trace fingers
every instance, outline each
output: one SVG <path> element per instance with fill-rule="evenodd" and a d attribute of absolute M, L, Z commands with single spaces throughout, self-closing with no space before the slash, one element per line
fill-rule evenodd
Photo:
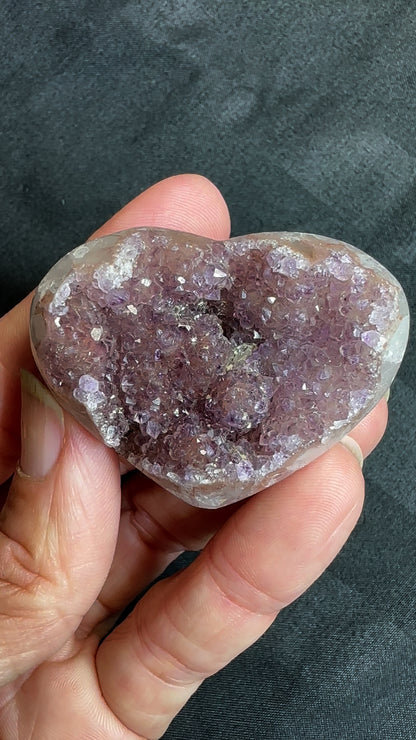
<path fill-rule="evenodd" d="M 154 483 L 141 476 L 132 476 L 125 484 L 125 505 L 121 516 L 119 536 L 113 563 L 109 575 L 98 600 L 83 622 L 83 629 L 87 633 L 100 622 L 118 614 L 184 550 L 200 550 L 224 523 L 244 502 L 217 510 L 206 511 L 194 508 L 171 496 Z M 359 446 L 358 451 L 352 450 L 358 456 L 363 452 L 364 456 L 368 455 L 380 440 L 385 429 L 387 418 L 387 405 L 384 399 L 372 411 L 349 435 Z M 101 631 L 105 633 L 107 625 L 103 625 Z"/>
<path fill-rule="evenodd" d="M 22 382 L 22 446 L 21 459 L 0 517 L 0 685 L 11 681 L 60 649 L 72 635 L 99 592 L 108 572 L 116 543 L 120 502 L 120 482 L 117 456 L 80 427 L 70 416 L 65 415 L 44 386 L 32 375 L 24 372 Z"/>
<path fill-rule="evenodd" d="M 95 238 L 119 230 L 135 226 L 151 225 L 190 231 L 213 238 L 225 238 L 229 236 L 230 221 L 227 207 L 222 196 L 216 187 L 207 179 L 198 175 L 179 175 L 160 182 L 141 194 L 127 205 L 94 234 Z M 20 388 L 19 371 L 21 367 L 35 372 L 35 365 L 31 354 L 28 334 L 30 305 L 32 296 L 29 296 L 0 320 L 0 417 L 0 483 L 7 479 L 13 472 L 19 453 L 19 400 Z"/>
<path fill-rule="evenodd" d="M 200 551 L 211 538 L 241 504 L 236 504 L 216 510 L 202 510 L 185 503 L 161 488 L 155 483 L 141 476 L 132 476 L 123 486 L 123 496 L 125 503 L 122 509 L 117 546 L 109 574 L 97 601 L 84 619 L 78 634 L 81 636 L 90 632 L 99 623 L 118 614 L 142 591 L 183 551 Z M 104 635 L 108 630 L 108 621 L 97 631 Z"/>
<path fill-rule="evenodd" d="M 226 239 L 230 232 L 230 219 L 227 206 L 219 190 L 207 178 L 194 174 L 184 174 L 168 178 L 154 185 L 134 199 L 91 236 L 92 239 L 135 226 L 156 226 L 189 232 L 215 239 Z"/>
<path fill-rule="evenodd" d="M 20 368 L 24 367 L 31 371 L 35 371 L 35 365 L 30 349 L 28 333 L 30 304 L 32 295 L 30 295 L 10 312 L 0 319 L 0 484 L 10 477 L 15 467 L 19 453 L 20 447 Z"/>
<path fill-rule="evenodd" d="M 348 436 L 353 438 L 358 444 L 362 451 L 364 459 L 370 454 L 380 441 L 385 431 L 388 418 L 388 407 L 387 402 L 384 397 L 367 416 L 350 432 Z"/>
<path fill-rule="evenodd" d="M 218 532 L 195 562 L 184 571 L 159 583 L 149 591 L 125 621 L 111 633 L 101 645 L 97 657 L 98 676 L 105 699 L 117 716 L 132 730 L 150 739 L 161 737 L 171 720 L 204 679 L 217 671 L 256 640 L 272 622 L 279 610 L 301 594 L 320 575 L 343 545 L 356 522 L 362 506 L 364 485 L 359 465 L 347 450 L 339 444 L 322 457 L 285 480 L 245 502 Z"/>

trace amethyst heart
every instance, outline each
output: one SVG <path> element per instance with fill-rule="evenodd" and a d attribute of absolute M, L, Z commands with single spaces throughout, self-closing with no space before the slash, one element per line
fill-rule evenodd
<path fill-rule="evenodd" d="M 41 281 L 32 305 L 31 334 L 34 356 L 44 380 L 62 405 L 124 458 L 169 491 L 195 506 L 214 508 L 242 499 L 281 479 L 327 450 L 364 417 L 386 391 L 399 367 L 407 341 L 408 309 L 403 290 L 392 275 L 368 255 L 343 242 L 304 233 L 266 233 L 233 238 L 223 242 L 159 228 L 134 228 L 84 244 L 63 257 Z"/>

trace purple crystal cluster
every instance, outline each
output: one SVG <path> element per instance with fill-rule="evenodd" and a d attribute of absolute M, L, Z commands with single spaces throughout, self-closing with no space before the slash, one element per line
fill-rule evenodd
<path fill-rule="evenodd" d="M 273 233 L 240 237 L 221 242 L 163 229 L 140 227 L 84 244 L 62 259 L 41 282 L 32 307 L 31 330 L 34 354 L 43 377 L 58 399 L 120 455 L 170 491 L 196 506 L 216 507 L 246 497 L 304 465 L 339 439 L 370 410 L 388 387 L 400 363 L 406 343 L 407 304 L 398 282 L 378 263 L 347 244 L 308 234 Z"/>

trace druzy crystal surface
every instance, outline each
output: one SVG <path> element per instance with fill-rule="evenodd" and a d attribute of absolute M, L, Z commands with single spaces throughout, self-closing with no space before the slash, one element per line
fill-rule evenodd
<path fill-rule="evenodd" d="M 408 309 L 402 289 L 394 277 L 368 255 L 342 242 L 304 233 L 266 233 L 215 241 L 189 234 L 154 228 L 136 228 L 86 243 L 62 258 L 41 282 L 32 306 L 31 333 L 34 355 L 44 379 L 60 402 L 121 456 L 172 493 L 197 506 L 218 507 L 251 495 L 311 461 L 341 438 L 376 404 L 391 382 L 399 366 L 407 341 Z"/>

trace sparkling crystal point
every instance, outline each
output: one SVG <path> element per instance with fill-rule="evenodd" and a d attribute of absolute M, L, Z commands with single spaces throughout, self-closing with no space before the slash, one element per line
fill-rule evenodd
<path fill-rule="evenodd" d="M 388 388 L 400 364 L 406 346 L 409 314 L 406 299 L 397 279 L 371 257 L 347 244 L 321 236 L 289 232 L 255 234 L 219 242 L 185 233 L 155 228 L 135 228 L 83 244 L 61 259 L 40 283 L 31 308 L 31 336 L 33 353 L 44 380 L 62 405 L 124 458 L 169 491 L 197 507 L 216 508 L 251 495 L 305 465 L 338 441 L 369 412 Z"/>

